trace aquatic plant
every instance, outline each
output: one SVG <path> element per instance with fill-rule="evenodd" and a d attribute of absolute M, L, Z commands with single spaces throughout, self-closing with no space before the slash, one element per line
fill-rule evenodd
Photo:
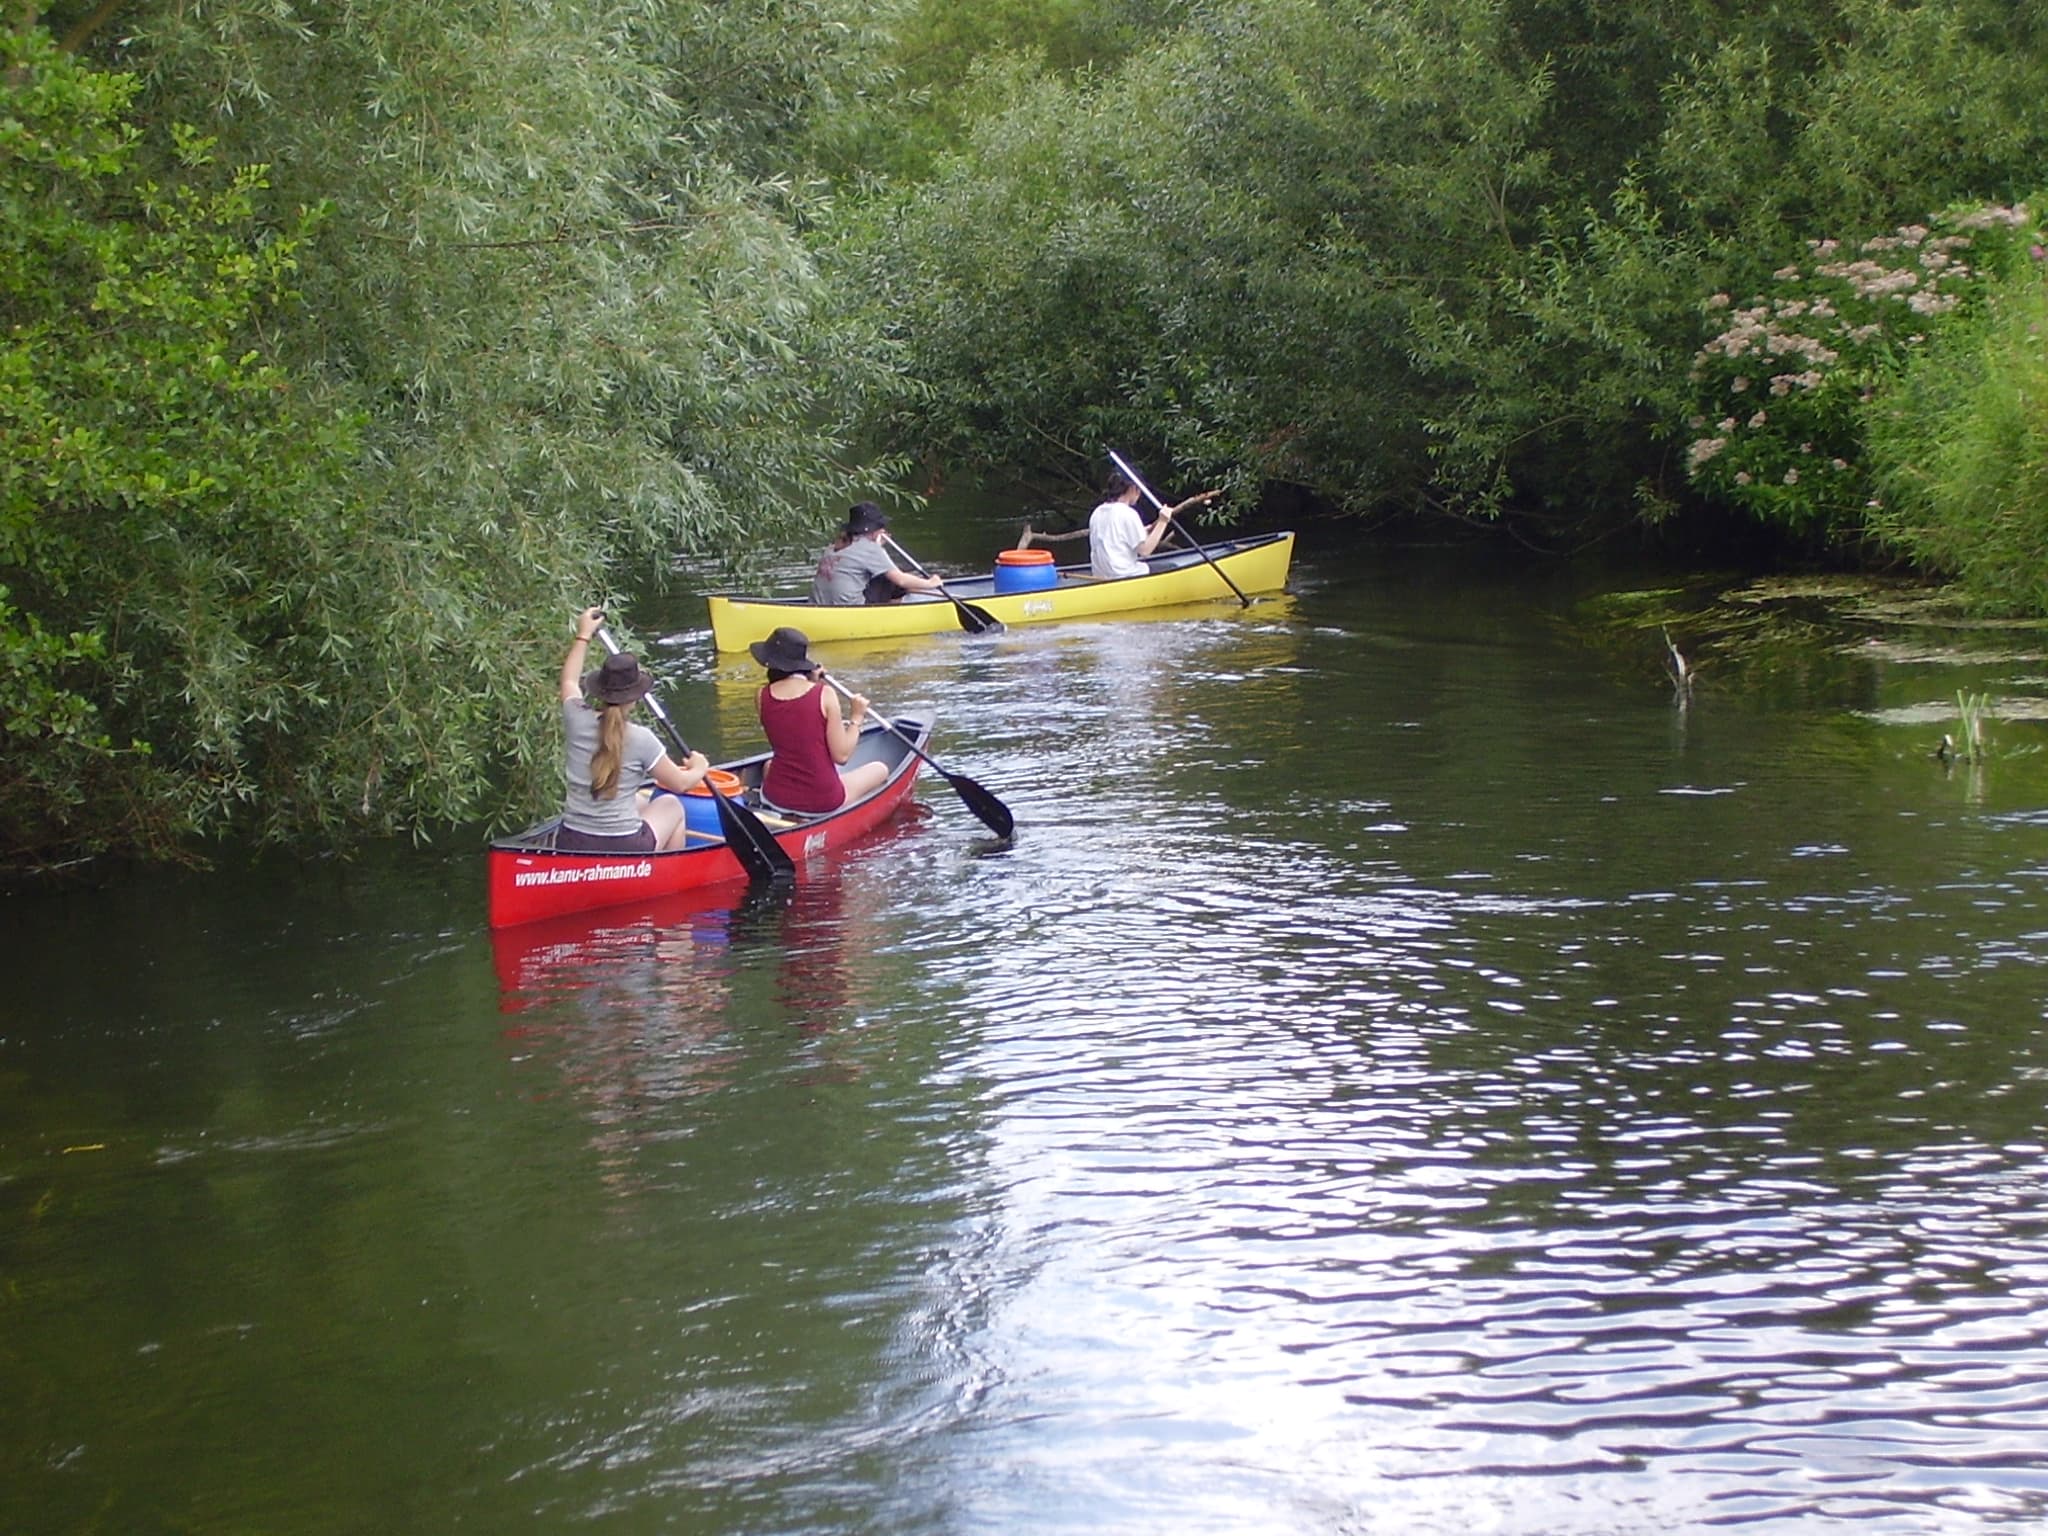
<path fill-rule="evenodd" d="M 1988 753 L 1988 739 L 1985 732 L 1985 719 L 1989 696 L 1982 693 L 1972 694 L 1959 690 L 1957 696 L 1959 721 L 1957 734 L 1953 743 L 1955 755 L 1962 761 L 1982 762 Z"/>

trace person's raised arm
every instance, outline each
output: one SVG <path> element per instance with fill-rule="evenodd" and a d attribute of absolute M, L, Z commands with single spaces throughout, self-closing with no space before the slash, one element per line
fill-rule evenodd
<path fill-rule="evenodd" d="M 602 609 L 594 606 L 584 610 L 576 619 L 576 632 L 564 660 L 560 677 L 559 699 L 564 702 L 581 699 L 581 681 L 589 643 L 604 617 Z"/>
<path fill-rule="evenodd" d="M 1153 554 L 1161 542 L 1178 508 L 1174 507 L 1162 507 L 1133 552 L 1136 558 L 1143 559 Z"/>
<path fill-rule="evenodd" d="M 1175 516 L 1190 507 L 1206 503 L 1222 495 L 1223 491 L 1218 488 L 1193 495 L 1171 506 L 1161 506 L 1156 517 L 1135 552 L 1138 558 L 1149 557 L 1157 548 Z"/>

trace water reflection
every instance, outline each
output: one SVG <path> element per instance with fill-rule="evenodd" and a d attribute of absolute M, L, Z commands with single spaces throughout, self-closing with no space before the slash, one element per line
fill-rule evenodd
<path fill-rule="evenodd" d="M 1653 651 L 1638 678 L 1601 672 L 1519 598 L 1459 570 L 1431 581 L 1308 582 L 1291 605 L 923 642 L 841 663 L 889 714 L 937 713 L 937 753 L 1014 805 L 1020 836 L 1000 858 L 976 857 L 979 827 L 946 787 L 767 906 L 719 893 L 482 938 L 480 905 L 442 872 L 346 906 L 314 887 L 209 914 L 109 905 L 19 957 L 19 1000 L 61 994 L 52 1027 L 22 1001 L 0 1034 L 0 1256 L 9 1263 L 0 1365 L 0 1485 L 28 1490 L 34 1529 L 154 1528 L 223 1504 L 248 1527 L 884 1531 L 910 1536 L 1428 1532 L 1986 1532 L 2048 1523 L 2048 974 L 2047 757 L 1992 758 L 1974 786 L 1945 780 L 1911 728 L 1858 712 L 1927 683 L 1811 672 L 1768 689 L 1709 671 L 1679 729 Z M 754 670 L 711 663 L 677 703 L 731 710 L 751 740 Z M 63 975 L 110 931 L 136 964 Z"/>
<path fill-rule="evenodd" d="M 772 952 L 773 998 L 801 1030 L 820 1033 L 844 1022 L 866 993 L 866 980 L 853 954 L 876 940 L 872 920 L 864 914 L 848 919 L 844 875 L 837 867 L 826 867 L 781 893 L 774 893 L 735 913 L 733 942 Z"/>
<path fill-rule="evenodd" d="M 500 1013 L 521 1017 L 504 1036 L 524 1052 L 552 1039 L 551 1053 L 585 1054 L 610 1055 L 614 1072 L 655 1093 L 693 1040 L 720 1039 L 732 1024 L 736 998 L 752 979 L 766 976 L 780 1013 L 802 1032 L 824 1032 L 845 1021 L 872 999 L 872 984 L 861 954 L 883 940 L 887 931 L 870 903 L 849 906 L 843 858 L 800 864 L 794 883 L 762 887 L 733 882 L 657 899 L 491 931 Z M 931 811 L 914 801 L 857 847 L 857 857 L 886 857 L 892 847 L 917 838 Z M 662 1072 L 649 1075 L 647 1061 L 664 1062 Z M 585 1076 L 565 1061 L 572 1079 Z"/>
<path fill-rule="evenodd" d="M 935 1288 L 931 1331 L 973 1340 L 982 1437 L 943 1481 L 976 1488 L 979 1529 L 1518 1531 L 1833 1524 L 1915 1533 L 2048 1517 L 2048 1478 L 2033 1443 L 2048 1427 L 2048 1225 L 2021 1194 L 2042 1179 L 2039 983 L 2016 968 L 2008 922 L 2039 931 L 2040 881 L 2024 848 L 1989 821 L 1923 840 L 1924 788 L 1900 817 L 1842 793 L 1871 760 L 1824 730 L 1766 744 L 1712 698 L 1675 738 L 1661 680 L 1623 707 L 1534 647 L 1472 639 L 1419 651 L 1400 633 L 1246 624 L 1141 637 L 1081 629 L 1012 650 L 1044 723 L 1013 868 L 934 895 L 913 942 L 955 967 L 975 1028 L 951 1069 L 979 1084 L 997 1212 L 963 1241 Z M 948 941 L 962 923 L 1002 936 L 981 950 Z"/>

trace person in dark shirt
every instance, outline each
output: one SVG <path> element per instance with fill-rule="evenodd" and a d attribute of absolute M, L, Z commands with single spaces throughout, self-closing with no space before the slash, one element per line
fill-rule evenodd
<path fill-rule="evenodd" d="M 860 694 L 849 695 L 850 718 L 843 718 L 835 691 L 825 679 L 824 669 L 808 657 L 808 637 L 785 625 L 749 649 L 767 671 L 768 682 L 758 693 L 759 718 L 773 754 L 762 780 L 762 799 L 777 810 L 820 815 L 876 791 L 889 776 L 887 763 L 871 761 L 849 770 L 843 767 L 854 753 L 869 701 Z"/>

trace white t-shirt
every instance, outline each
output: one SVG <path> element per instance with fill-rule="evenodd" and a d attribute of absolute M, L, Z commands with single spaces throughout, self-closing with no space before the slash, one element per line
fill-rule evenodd
<path fill-rule="evenodd" d="M 1145 574 L 1149 568 L 1136 551 L 1146 536 L 1147 526 L 1132 505 L 1121 500 L 1101 502 L 1091 513 L 1089 525 L 1092 576 L 1102 579 L 1121 578 Z"/>

